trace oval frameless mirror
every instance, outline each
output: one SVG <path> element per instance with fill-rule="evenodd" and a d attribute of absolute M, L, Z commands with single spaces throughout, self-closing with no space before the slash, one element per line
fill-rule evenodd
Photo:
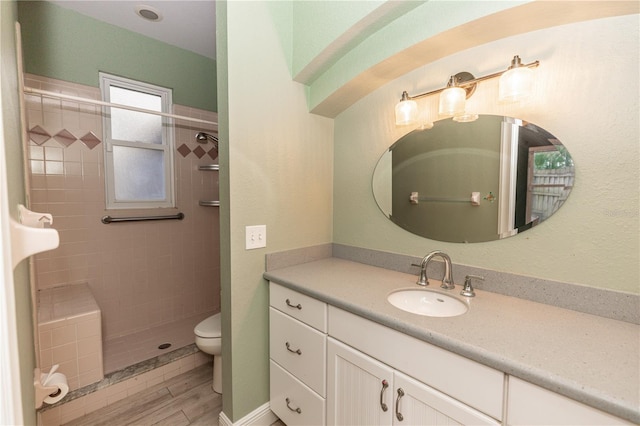
<path fill-rule="evenodd" d="M 549 218 L 566 200 L 573 186 L 575 173 L 572 158 L 564 146 L 547 131 L 523 120 L 499 116 L 483 115 L 473 122 L 461 123 L 449 119 L 438 121 L 430 130 L 415 130 L 399 139 L 381 157 L 374 172 L 372 185 L 375 199 L 382 212 L 393 222 L 408 231 L 430 239 L 449 242 L 482 242 L 502 239 L 524 231 Z"/>

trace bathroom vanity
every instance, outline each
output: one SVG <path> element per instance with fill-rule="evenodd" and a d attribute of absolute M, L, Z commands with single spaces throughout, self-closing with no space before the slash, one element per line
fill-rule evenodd
<path fill-rule="evenodd" d="M 343 425 L 348 424 L 487 424 L 632 424 L 640 422 L 638 346 L 640 326 L 480 290 L 474 299 L 459 296 L 461 285 L 450 291 L 438 290 L 462 299 L 470 307 L 465 314 L 447 318 L 421 316 L 402 311 L 387 302 L 387 295 L 397 289 L 415 287 L 416 276 L 336 258 L 328 258 L 266 272 L 264 277 L 270 281 L 270 342 L 271 410 L 288 425 L 305 424 Z"/>

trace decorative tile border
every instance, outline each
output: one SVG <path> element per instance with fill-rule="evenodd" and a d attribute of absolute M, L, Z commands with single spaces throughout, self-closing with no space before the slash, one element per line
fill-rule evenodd
<path fill-rule="evenodd" d="M 186 158 L 191 152 L 200 159 L 206 154 L 214 161 L 218 156 L 218 152 L 215 148 L 211 148 L 208 152 L 200 146 L 197 146 L 195 149 L 191 150 L 187 145 L 183 143 L 177 150 L 182 156 Z"/>
<path fill-rule="evenodd" d="M 89 132 L 79 138 L 78 138 L 66 129 L 62 129 L 53 136 L 53 139 L 65 148 L 70 146 L 74 143 L 79 140 L 90 149 L 96 148 L 95 147 L 102 142 L 93 132 Z M 36 125 L 28 131 L 29 136 L 31 141 L 37 145 L 40 146 L 52 138 L 49 132 L 40 126 Z"/>
<path fill-rule="evenodd" d="M 28 132 L 31 140 L 37 145 L 41 145 L 51 138 L 51 135 L 44 129 L 40 126 L 36 125 Z"/>
<path fill-rule="evenodd" d="M 66 149 L 77 141 L 81 141 L 87 148 L 92 149 L 102 143 L 101 139 L 96 136 L 94 132 L 89 132 L 79 138 L 74 135 L 69 131 L 65 129 L 60 130 L 53 136 L 45 129 L 39 125 L 35 125 L 28 132 L 30 140 L 39 147 L 52 138 Z M 207 155 L 214 161 L 218 156 L 218 151 L 213 147 L 207 151 L 203 147 L 199 145 L 193 150 L 183 142 L 176 150 L 184 159 L 192 153 L 199 159 Z"/>

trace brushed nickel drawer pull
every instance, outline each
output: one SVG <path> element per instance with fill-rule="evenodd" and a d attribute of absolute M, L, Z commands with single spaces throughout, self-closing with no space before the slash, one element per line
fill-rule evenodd
<path fill-rule="evenodd" d="M 380 405 L 383 412 L 385 412 L 389 409 L 388 408 L 387 404 L 383 402 L 383 398 L 385 390 L 387 389 L 389 385 L 387 381 L 386 380 L 382 380 L 382 388 L 380 394 Z"/>
<path fill-rule="evenodd" d="M 287 350 L 293 353 L 295 353 L 299 355 L 302 355 L 302 353 L 300 349 L 294 350 L 290 348 L 290 346 L 289 342 L 286 342 L 286 346 Z"/>
<path fill-rule="evenodd" d="M 403 421 L 403 416 L 399 411 L 399 406 L 400 400 L 405 394 L 402 388 L 398 388 L 397 393 L 398 394 L 396 402 L 396 410 L 395 408 L 396 413 L 396 417 L 399 421 Z"/>
<path fill-rule="evenodd" d="M 293 308 L 298 308 L 296 309 L 301 310 L 302 308 L 301 304 L 293 305 L 290 300 L 291 299 L 286 299 L 286 305 Z"/>
<path fill-rule="evenodd" d="M 286 398 L 286 404 L 288 409 L 301 415 L 302 411 L 299 407 L 294 409 L 290 405 L 290 399 L 288 398 Z"/>

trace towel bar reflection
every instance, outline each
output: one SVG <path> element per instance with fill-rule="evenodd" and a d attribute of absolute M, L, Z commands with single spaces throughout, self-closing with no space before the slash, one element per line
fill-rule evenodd
<path fill-rule="evenodd" d="M 132 222 L 141 221 L 164 220 L 182 220 L 185 215 L 181 212 L 174 215 L 156 216 L 127 217 L 114 218 L 110 216 L 106 216 L 102 217 L 101 221 L 103 224 L 107 224 L 119 222 Z"/>
<path fill-rule="evenodd" d="M 418 192 L 411 192 L 409 198 L 409 202 L 414 205 L 418 205 L 420 201 L 427 202 L 442 202 L 465 203 L 470 203 L 474 206 L 480 206 L 480 192 L 472 192 L 469 198 L 440 197 L 432 197 L 420 196 Z"/>

